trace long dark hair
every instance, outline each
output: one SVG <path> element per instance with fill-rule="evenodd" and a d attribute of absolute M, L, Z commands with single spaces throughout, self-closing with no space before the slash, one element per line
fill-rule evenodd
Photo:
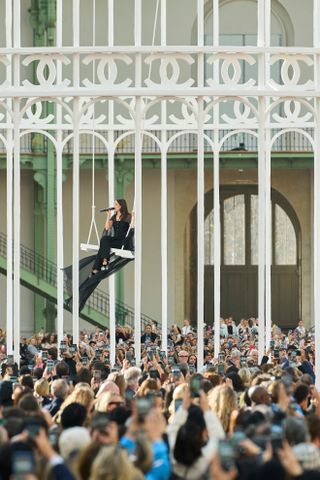
<path fill-rule="evenodd" d="M 129 214 L 126 200 L 124 199 L 117 199 L 116 201 L 118 202 L 121 208 L 120 213 L 121 211 L 121 219 L 124 220 L 128 218 Z"/>

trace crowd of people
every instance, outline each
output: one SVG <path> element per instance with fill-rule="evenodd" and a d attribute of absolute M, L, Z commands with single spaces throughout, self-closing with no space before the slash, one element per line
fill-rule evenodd
<path fill-rule="evenodd" d="M 255 318 L 242 319 L 237 326 L 232 318 L 221 319 L 220 338 L 221 349 L 218 358 L 213 358 L 214 332 L 210 325 L 204 328 L 204 366 L 199 372 L 197 365 L 197 333 L 186 319 L 182 327 L 174 324 L 168 333 L 168 351 L 161 350 L 161 337 L 156 324 L 146 326 L 141 337 L 141 362 L 136 364 L 132 329 L 118 325 L 116 329 L 116 363 L 110 365 L 110 339 L 109 330 L 81 331 L 79 344 L 75 345 L 70 334 L 58 345 L 56 335 L 42 331 L 30 338 L 21 338 L 19 367 L 6 352 L 6 332 L 0 331 L 1 380 L 0 385 L 0 479 L 107 480 L 165 480 L 194 479 L 233 480 L 294 479 L 305 480 L 320 479 L 320 394 L 315 385 L 313 332 L 306 329 L 301 321 L 296 328 L 285 333 L 274 324 L 272 331 L 272 339 L 263 358 L 259 360 L 257 348 L 258 322 Z"/>

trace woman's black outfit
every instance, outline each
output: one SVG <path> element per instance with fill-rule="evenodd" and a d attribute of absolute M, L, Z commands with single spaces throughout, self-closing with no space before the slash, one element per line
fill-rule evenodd
<path fill-rule="evenodd" d="M 102 280 L 118 271 L 134 259 L 132 258 L 124 258 L 114 255 L 110 255 L 111 248 L 121 248 L 124 244 L 124 248 L 133 251 L 134 250 L 133 241 L 134 231 L 132 227 L 127 237 L 127 234 L 131 220 L 131 215 L 128 214 L 126 218 L 117 221 L 115 215 L 110 219 L 113 223 L 112 227 L 109 231 L 104 230 L 100 243 L 99 251 L 97 255 L 93 255 L 83 258 L 79 261 L 79 313 L 83 308 L 87 300 L 91 295 Z M 73 277 L 73 271 L 72 264 L 64 269 L 65 281 L 65 286 L 69 296 L 65 303 L 66 308 L 72 311 Z M 104 259 L 110 260 L 107 270 L 100 270 Z M 92 270 L 99 270 L 96 274 L 92 276 Z"/>
<path fill-rule="evenodd" d="M 131 219 L 131 215 L 127 215 L 125 218 L 118 220 L 116 219 L 116 215 L 113 215 L 110 220 L 113 224 L 111 230 L 104 230 L 100 242 L 100 246 L 93 266 L 93 270 L 100 270 L 104 259 L 110 260 L 110 254 L 111 248 L 121 248 L 125 242 L 126 236 L 130 225 Z"/>

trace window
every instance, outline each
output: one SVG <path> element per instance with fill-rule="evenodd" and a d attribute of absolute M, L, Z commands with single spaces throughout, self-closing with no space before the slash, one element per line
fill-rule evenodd
<path fill-rule="evenodd" d="M 222 264 L 227 266 L 248 265 L 258 265 L 258 194 L 249 193 L 237 194 L 225 197 L 221 196 L 222 211 L 221 220 L 222 237 L 223 242 L 222 249 Z M 272 261 L 273 265 L 297 265 L 297 238 L 295 229 L 291 219 L 283 207 L 273 200 L 272 203 Z M 212 209 L 205 219 L 205 265 L 214 265 L 214 224 L 213 211 Z"/>

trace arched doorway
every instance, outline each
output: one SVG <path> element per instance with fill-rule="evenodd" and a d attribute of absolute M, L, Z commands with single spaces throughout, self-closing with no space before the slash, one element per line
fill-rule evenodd
<path fill-rule="evenodd" d="M 233 185 L 220 187 L 221 251 L 221 313 L 223 317 L 232 316 L 238 321 L 243 317 L 258 316 L 258 186 Z M 297 216 L 292 206 L 280 193 L 272 189 L 271 197 L 272 203 L 272 264 L 271 271 L 272 293 L 272 321 L 284 327 L 295 326 L 300 316 L 300 287 L 301 231 Z M 205 323 L 212 324 L 214 308 L 213 299 L 214 284 L 213 235 L 213 194 L 212 190 L 205 195 Z M 190 258 L 191 319 L 196 320 L 196 283 L 197 247 L 192 246 Z M 195 206 L 191 214 L 191 235 L 193 246 L 196 238 L 196 219 L 197 211 Z"/>

